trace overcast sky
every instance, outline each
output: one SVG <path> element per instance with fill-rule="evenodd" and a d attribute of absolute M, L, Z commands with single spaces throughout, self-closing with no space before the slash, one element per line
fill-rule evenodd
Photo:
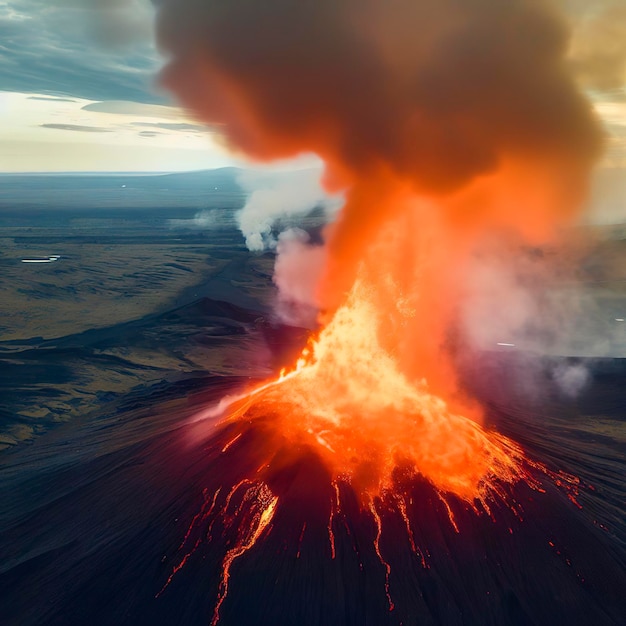
<path fill-rule="evenodd" d="M 60 93 L 95 100 L 113 99 L 156 103 L 162 99 L 154 87 L 154 76 L 161 63 L 154 48 L 152 28 L 153 11 L 149 0 L 0 0 L 0 77 L 2 89 L 19 92 L 45 92 Z"/>
<path fill-rule="evenodd" d="M 199 124 L 173 103 L 168 95 L 158 88 L 157 75 L 162 62 L 154 46 L 153 24 L 154 12 L 150 0 L 0 0 L 0 171 L 168 171 L 210 168 L 234 164 L 238 161 L 222 148 L 211 130 Z"/>

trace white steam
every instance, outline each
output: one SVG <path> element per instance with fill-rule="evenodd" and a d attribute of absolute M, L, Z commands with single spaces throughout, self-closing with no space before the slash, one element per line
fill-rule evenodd
<path fill-rule="evenodd" d="M 329 196 L 320 183 L 321 169 L 309 169 L 277 174 L 257 171 L 246 171 L 239 176 L 238 184 L 250 193 L 246 203 L 237 216 L 237 221 L 248 248 L 251 252 L 275 251 L 276 256 L 273 280 L 277 288 L 276 313 L 281 321 L 292 325 L 309 326 L 315 323 L 318 307 L 315 290 L 326 262 L 326 248 L 311 241 L 309 234 L 303 229 L 307 224 L 319 228 L 326 222 L 331 221 L 343 204 L 341 196 Z M 315 211 L 319 212 L 315 219 L 308 221 L 307 216 Z"/>
<path fill-rule="evenodd" d="M 211 229 L 222 225 L 225 220 L 218 210 L 203 210 L 196 213 L 192 219 L 172 219 L 168 220 L 169 227 L 173 229 L 196 229 L 200 230 Z"/>
<path fill-rule="evenodd" d="M 601 241 L 590 247 L 581 249 L 539 250 L 519 249 L 515 255 L 502 246 L 483 250 L 465 274 L 466 294 L 458 322 L 465 343 L 472 353 L 484 351 L 513 351 L 524 356 L 524 375 L 530 380 L 540 380 L 539 372 L 547 372 L 563 394 L 572 398 L 578 396 L 589 383 L 590 375 L 587 365 L 597 358 L 622 358 L 626 356 L 626 324 L 619 321 L 626 318 L 626 291 L 616 286 L 621 275 L 619 269 L 626 253 L 626 246 L 618 246 L 610 241 Z"/>
<path fill-rule="evenodd" d="M 315 288 L 319 281 L 326 262 L 326 248 L 318 245 L 311 245 L 309 235 L 301 229 L 293 228 L 282 232 L 279 236 L 276 248 L 277 255 L 275 263 L 273 280 L 278 289 L 277 312 L 280 318 L 287 323 L 307 326 L 315 322 L 318 306 L 316 299 Z"/>
<path fill-rule="evenodd" d="M 553 378 L 559 388 L 566 396 L 574 398 L 578 396 L 582 390 L 586 387 L 590 380 L 590 375 L 589 371 L 585 365 L 581 364 L 570 365 L 566 363 L 560 363 L 553 369 Z"/>
<path fill-rule="evenodd" d="M 342 202 L 336 197 L 329 197 L 320 184 L 321 170 L 302 170 L 278 175 L 255 171 L 245 171 L 238 178 L 239 185 L 250 194 L 246 203 L 237 216 L 238 224 L 249 250 L 259 252 L 276 248 L 278 243 L 278 233 L 281 223 L 289 225 L 296 218 L 301 218 L 318 208 L 329 214 L 336 211 Z"/>
<path fill-rule="evenodd" d="M 619 293 L 607 287 L 614 281 L 593 278 L 599 270 L 585 271 L 580 265 L 590 264 L 591 251 L 574 255 L 572 251 L 519 250 L 515 255 L 508 251 L 497 251 L 492 249 L 474 260 L 465 277 L 467 291 L 460 320 L 464 336 L 471 347 L 482 350 L 500 347 L 511 347 L 548 356 L 601 357 L 626 357 L 626 326 L 617 322 L 621 311 L 626 310 L 626 292 Z"/>

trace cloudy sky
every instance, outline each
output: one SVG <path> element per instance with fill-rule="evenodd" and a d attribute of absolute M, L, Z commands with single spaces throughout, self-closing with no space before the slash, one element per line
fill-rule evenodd
<path fill-rule="evenodd" d="M 221 147 L 214 132 L 185 115 L 157 85 L 157 74 L 162 62 L 154 46 L 153 29 L 153 9 L 150 0 L 0 0 L 0 171 L 168 171 L 202 169 L 234 164 L 236 160 Z"/>
<path fill-rule="evenodd" d="M 170 171 L 209 168 L 234 164 L 238 161 L 220 146 L 219 139 L 211 130 L 192 119 L 172 102 L 170 96 L 158 88 L 157 76 L 162 60 L 155 48 L 153 32 L 154 9 L 150 0 L 0 0 L 0 172 L 31 171 Z M 626 166 L 626 94 L 623 89 L 607 89 L 590 94 L 612 137 L 605 164 L 621 167 Z"/>

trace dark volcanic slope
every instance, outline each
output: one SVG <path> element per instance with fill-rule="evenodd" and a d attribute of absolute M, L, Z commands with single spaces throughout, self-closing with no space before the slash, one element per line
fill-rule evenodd
<path fill-rule="evenodd" d="M 331 485 L 327 472 L 310 450 L 284 449 L 271 429 L 271 418 L 220 429 L 209 423 L 188 425 L 185 417 L 245 382 L 242 378 L 206 377 L 162 387 L 149 395 L 131 394 L 108 412 L 81 425 L 68 424 L 38 439 L 33 445 L 5 454 L 2 465 L 0 532 L 0 613 L 5 624 L 122 624 L 207 625 L 214 611 L 223 556 L 241 531 L 213 515 L 196 524 L 187 544 L 198 542 L 197 549 L 161 595 L 155 597 L 187 550 L 179 548 L 195 516 L 220 485 L 226 491 L 270 457 L 270 467 L 264 478 L 282 502 L 267 536 L 233 565 L 230 592 L 222 607 L 220 623 L 229 626 L 261 625 L 510 624 L 621 624 L 626 608 L 623 546 L 616 536 L 624 533 L 623 479 L 624 462 L 618 437 L 598 436 L 590 442 L 588 430 L 566 417 L 572 406 L 552 401 L 540 420 L 519 403 L 493 411 L 503 429 L 519 435 L 529 455 L 542 457 L 556 469 L 584 472 L 590 486 L 581 487 L 579 510 L 562 491 L 544 480 L 545 494 L 518 484 L 511 493 L 524 509 L 522 521 L 504 507 L 494 506 L 493 517 L 475 514 L 460 502 L 450 500 L 459 532 L 454 531 L 443 505 L 429 485 L 418 481 L 400 487 L 412 498 L 408 513 L 419 554 L 412 552 L 405 526 L 396 512 L 381 505 L 382 532 L 379 549 L 390 566 L 390 594 L 396 608 L 390 612 L 385 591 L 385 570 L 374 549 L 375 527 L 371 514 L 360 512 L 348 485 L 341 485 L 342 514 L 333 521 L 337 555 L 331 559 L 328 531 Z M 625 398 L 620 382 L 624 365 L 618 364 L 619 377 L 612 379 L 599 374 L 580 406 L 608 407 L 607 398 Z M 606 414 L 606 423 L 622 429 L 623 414 Z M 238 432 L 243 436 L 224 454 L 221 449 Z"/>

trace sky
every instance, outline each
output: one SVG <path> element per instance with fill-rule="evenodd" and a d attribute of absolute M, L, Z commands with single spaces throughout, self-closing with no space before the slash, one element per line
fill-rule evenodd
<path fill-rule="evenodd" d="M 158 87 L 158 72 L 164 61 L 155 47 L 153 27 L 154 9 L 150 0 L 0 0 L 0 172 L 91 171 L 185 171 L 241 164 L 240 160 L 224 148 L 217 133 L 193 119 L 173 102 L 171 96 Z M 626 90 L 613 88 L 589 93 L 610 134 L 609 148 L 603 166 L 615 168 L 626 168 Z"/>
<path fill-rule="evenodd" d="M 123 171 L 180 171 L 206 169 L 239 164 L 239 160 L 220 145 L 219 138 L 212 130 L 190 118 L 158 85 L 158 72 L 164 61 L 155 49 L 153 27 L 154 11 L 150 0 L 0 0 L 0 172 Z"/>

